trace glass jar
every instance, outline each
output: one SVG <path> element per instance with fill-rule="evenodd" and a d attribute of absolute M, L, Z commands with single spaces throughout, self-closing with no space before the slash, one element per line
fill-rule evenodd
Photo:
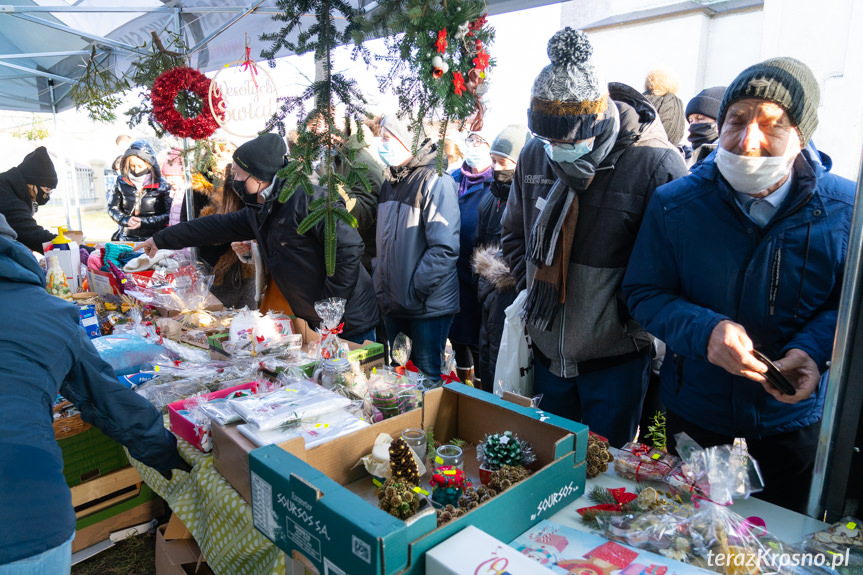
<path fill-rule="evenodd" d="M 417 428 L 407 428 L 401 434 L 402 438 L 413 451 L 421 462 L 425 463 L 427 452 L 427 440 L 424 430 Z"/>
<path fill-rule="evenodd" d="M 434 463 L 435 469 L 447 466 L 456 468 L 464 471 L 464 465 L 463 452 L 461 448 L 454 445 L 446 444 L 437 448 Z"/>
<path fill-rule="evenodd" d="M 322 360 L 322 364 L 321 385 L 328 389 L 338 388 L 340 386 L 350 389 L 354 383 L 354 375 L 351 369 L 350 362 L 345 358 L 329 359 Z"/>

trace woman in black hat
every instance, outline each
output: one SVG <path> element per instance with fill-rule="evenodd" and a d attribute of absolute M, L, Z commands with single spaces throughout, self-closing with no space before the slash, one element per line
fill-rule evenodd
<path fill-rule="evenodd" d="M 5 217 L 9 225 L 17 234 L 17 239 L 31 250 L 43 253 L 43 244 L 52 241 L 55 235 L 38 224 L 33 217 L 39 206 L 46 204 L 50 198 L 50 193 L 57 187 L 58 179 L 53 163 L 45 147 L 40 147 L 25 156 L 21 163 L 0 175 L 0 211 Z"/>

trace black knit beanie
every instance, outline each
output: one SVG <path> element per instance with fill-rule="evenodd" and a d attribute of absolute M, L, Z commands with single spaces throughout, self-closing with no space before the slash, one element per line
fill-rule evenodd
<path fill-rule="evenodd" d="M 40 146 L 32 152 L 26 155 L 18 167 L 22 174 L 26 183 L 29 184 L 46 187 L 52 189 L 56 188 L 58 184 L 58 178 L 53 163 L 48 154 L 47 150 L 44 146 Z"/>
<path fill-rule="evenodd" d="M 251 175 L 260 180 L 268 183 L 272 182 L 278 170 L 286 164 L 285 156 L 287 149 L 286 144 L 283 138 L 277 134 L 271 133 L 266 133 L 238 147 L 233 154 L 233 159 L 240 167 Z"/>
<path fill-rule="evenodd" d="M 699 114 L 711 118 L 715 121 L 719 115 L 719 110 L 721 101 L 726 90 L 726 86 L 715 86 L 717 87 L 706 88 L 688 102 L 685 112 L 687 120 L 691 114 Z"/>
<path fill-rule="evenodd" d="M 797 129 L 802 146 L 806 146 L 818 125 L 817 110 L 820 99 L 819 85 L 810 68 L 800 61 L 789 57 L 782 57 L 767 60 L 746 69 L 731 83 L 725 93 L 719 109 L 718 124 L 720 131 L 729 106 L 736 101 L 751 98 L 763 99 L 775 103 L 785 110 L 793 126 Z"/>

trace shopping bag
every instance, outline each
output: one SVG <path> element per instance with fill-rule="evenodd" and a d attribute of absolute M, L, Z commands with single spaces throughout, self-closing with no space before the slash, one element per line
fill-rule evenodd
<path fill-rule="evenodd" d="M 522 290 L 510 306 L 506 308 L 504 326 L 495 370 L 494 383 L 494 393 L 499 396 L 507 391 L 527 397 L 531 397 L 533 389 L 533 359 L 532 346 L 522 314 L 523 307 L 527 297 L 527 290 Z"/>

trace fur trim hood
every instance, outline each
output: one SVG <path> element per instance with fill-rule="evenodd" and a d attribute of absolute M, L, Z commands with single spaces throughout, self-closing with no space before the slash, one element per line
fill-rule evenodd
<path fill-rule="evenodd" d="M 510 270 L 509 266 L 505 263 L 500 253 L 500 245 L 491 245 L 477 248 L 474 253 L 472 259 L 472 268 L 474 272 L 492 284 L 497 291 L 501 291 L 516 287 L 516 281 Z"/>

